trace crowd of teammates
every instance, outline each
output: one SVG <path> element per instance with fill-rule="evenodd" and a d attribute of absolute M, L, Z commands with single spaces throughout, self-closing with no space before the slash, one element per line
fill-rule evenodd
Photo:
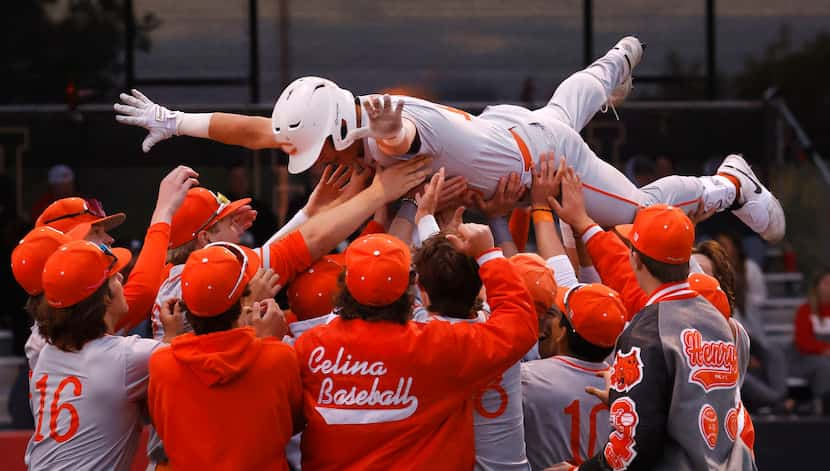
<path fill-rule="evenodd" d="M 753 426 L 738 393 L 748 364 L 748 337 L 731 315 L 730 287 L 690 266 L 695 223 L 678 208 L 658 204 L 639 210 L 633 224 L 603 230 L 588 216 L 580 179 L 571 168 L 547 155 L 535 166 L 529 196 L 538 253 L 518 251 L 505 220 L 523 194 L 508 178 L 480 208 L 489 225 L 464 223 L 465 209 L 449 197 L 454 182 L 441 169 L 431 177 L 430 157 L 419 157 L 374 171 L 327 167 L 306 206 L 261 248 L 243 247 L 238 238 L 257 218 L 245 199 L 232 201 L 199 185 L 197 171 L 181 165 L 163 179 L 145 243 L 128 280 L 118 273 L 130 260 L 130 251 L 113 247 L 109 231 L 125 220 L 123 213 L 108 216 L 79 198 L 62 199 L 49 206 L 12 254 L 13 274 L 30 296 L 26 309 L 36 322 L 25 350 L 30 367 L 30 403 L 36 426 L 24 458 L 30 469 L 130 469 L 144 424 L 153 425 L 147 452 L 154 469 L 422 469 L 427 470 L 754 469 Z M 154 339 L 122 334 L 150 317 Z M 562 239 L 553 216 L 572 228 L 574 240 Z M 337 245 L 362 228 L 343 254 L 331 253 Z M 284 312 L 273 299 L 281 289 L 288 293 Z M 391 221 L 380 216 L 392 205 L 398 209 Z"/>
<path fill-rule="evenodd" d="M 258 217 L 247 198 L 232 200 L 199 185 L 198 172 L 182 165 L 164 178 L 142 251 L 126 281 L 120 274 L 131 254 L 115 247 L 108 231 L 125 220 L 79 198 L 64 198 L 46 208 L 12 255 L 12 272 L 30 296 L 26 306 L 35 323 L 25 349 L 31 370 L 29 389 L 36 428 L 24 456 L 30 469 L 129 469 L 144 423 L 152 426 L 146 453 L 153 469 L 464 470 L 755 469 L 753 425 L 739 395 L 749 361 L 749 340 L 744 328 L 731 315 L 735 304 L 728 266 L 709 267 L 708 274 L 691 261 L 696 221 L 727 209 L 767 240 L 780 240 L 786 228 L 782 208 L 740 155 L 726 156 L 716 175 L 697 177 L 670 176 L 638 189 L 590 150 L 578 133 L 607 102 L 625 99 L 644 49 L 637 38 L 626 37 L 592 65 L 564 80 L 546 106 L 534 111 L 507 105 L 491 106 L 478 116 L 410 97 L 357 97 L 328 80 L 310 76 L 293 82 L 277 100 L 272 118 L 172 112 L 134 91 L 115 106 L 119 121 L 149 129 L 143 149 L 178 133 L 256 148 L 283 148 L 293 173 L 329 163 L 306 205 L 260 247 L 243 247 L 239 239 Z M 153 339 L 122 335 L 149 318 Z M 489 224 L 466 223 L 466 206 L 475 204 Z M 363 231 L 340 255 L 331 252 L 358 230 Z M 537 254 L 526 251 L 531 221 L 536 236 Z M 287 292 L 286 312 L 273 299 L 282 289 Z"/>

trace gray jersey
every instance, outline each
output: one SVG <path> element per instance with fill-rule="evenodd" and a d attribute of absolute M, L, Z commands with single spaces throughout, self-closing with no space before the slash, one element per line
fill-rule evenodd
<path fill-rule="evenodd" d="M 160 285 L 152 311 L 152 328 L 153 338 L 157 340 L 161 340 L 165 334 L 163 326 L 160 320 L 160 314 L 161 306 L 170 299 L 182 299 L 181 282 L 181 273 L 184 267 L 184 264 L 171 267 L 167 279 Z M 184 331 L 188 332 L 193 330 L 190 326 L 185 319 Z"/>
<path fill-rule="evenodd" d="M 608 407 L 597 398 L 585 392 L 585 387 L 590 386 L 600 389 L 605 388 L 605 380 L 596 374 L 609 369 L 606 363 L 593 363 L 566 356 L 555 356 L 521 364 L 521 379 L 523 395 L 524 427 L 528 458 L 534 471 L 542 470 L 554 464 L 564 461 L 578 464 L 594 455 L 604 443 L 610 431 Z"/>
<path fill-rule="evenodd" d="M 31 470 L 129 470 L 136 450 L 142 426 L 142 411 L 148 384 L 148 363 L 151 353 L 161 344 L 153 340 L 142 339 L 137 336 L 124 337 L 108 335 L 89 342 L 78 352 L 65 352 L 51 345 L 44 347 L 40 354 L 30 380 L 31 402 L 36 428 L 26 450 L 25 460 Z"/>
<path fill-rule="evenodd" d="M 518 143 L 508 127 L 501 122 L 485 119 L 453 108 L 406 96 L 394 96 L 393 101 L 404 101 L 403 116 L 414 123 L 419 133 L 420 147 L 418 154 L 428 154 L 433 156 L 433 169 L 444 167 L 448 176 L 464 175 L 471 187 L 482 192 L 485 197 L 490 197 L 498 185 L 499 178 L 514 172 L 522 176 L 525 183 L 530 184 L 530 171 L 526 166 Z M 412 155 L 388 156 L 380 151 L 375 140 L 370 137 L 364 141 L 364 151 L 367 159 L 378 162 L 385 167 Z M 364 103 L 367 97 L 361 97 Z"/>
<path fill-rule="evenodd" d="M 530 468 L 526 457 L 521 398 L 521 382 L 520 363 L 517 362 L 483 390 L 476 394 L 473 399 L 475 444 L 476 453 L 475 469 L 482 471 L 525 471 Z M 461 322 L 486 322 L 487 314 L 481 311 L 476 319 L 462 319 L 440 316 L 428 316 L 424 308 L 417 310 L 420 314 L 415 322 L 420 322 L 436 320 L 454 323 Z"/>

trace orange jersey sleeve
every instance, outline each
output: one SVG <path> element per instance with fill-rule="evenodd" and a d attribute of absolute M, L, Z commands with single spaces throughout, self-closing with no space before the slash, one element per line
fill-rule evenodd
<path fill-rule="evenodd" d="M 595 234 L 587 241 L 586 246 L 596 269 L 600 276 L 602 283 L 620 293 L 623 302 L 627 310 L 629 320 L 644 307 L 648 299 L 648 295 L 642 290 L 637 281 L 629 260 L 629 248 L 614 234 L 607 231 L 600 231 Z"/>
<path fill-rule="evenodd" d="M 813 328 L 811 317 L 812 310 L 809 303 L 804 303 L 797 311 L 794 322 L 794 341 L 799 352 L 806 355 L 822 354 L 830 349 L 830 343 L 824 342 L 816 338 Z"/>
<path fill-rule="evenodd" d="M 165 263 L 170 235 L 170 224 L 162 222 L 151 225 L 146 234 L 144 244 L 129 277 L 122 288 L 130 311 L 117 324 L 115 330 L 130 330 L 147 318 L 153 305 L 160 286 L 165 276 Z"/>
<path fill-rule="evenodd" d="M 373 219 L 372 218 L 365 226 L 360 235 L 361 236 L 378 233 L 385 233 L 386 231 L 385 227 L 381 224 Z"/>
<path fill-rule="evenodd" d="M 431 352 L 424 352 L 436 357 L 435 364 L 442 364 L 440 358 L 460 359 L 460 363 L 453 363 L 453 374 L 476 389 L 486 386 L 496 377 L 523 357 L 538 339 L 538 322 L 535 309 L 528 291 L 506 258 L 501 257 L 482 264 L 480 275 L 487 293 L 487 300 L 492 312 L 486 323 L 460 323 L 452 324 L 437 322 L 426 324 L 425 331 L 433 329 L 444 330 L 436 336 L 435 349 Z"/>
<path fill-rule="evenodd" d="M 279 277 L 279 283 L 284 286 L 291 281 L 298 274 L 303 272 L 309 268 L 312 262 L 310 253 L 306 243 L 301 233 L 297 229 L 287 236 L 257 250 L 261 260 L 263 267 L 270 267 Z"/>

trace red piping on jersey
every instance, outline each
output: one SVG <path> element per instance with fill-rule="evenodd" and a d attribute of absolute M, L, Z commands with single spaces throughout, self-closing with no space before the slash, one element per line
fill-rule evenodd
<path fill-rule="evenodd" d="M 678 207 L 680 206 L 684 206 L 700 202 L 700 198 L 697 198 L 686 202 L 676 203 L 672 205 Z"/>
<path fill-rule="evenodd" d="M 582 185 L 585 188 L 613 198 L 635 206 L 640 207 L 641 205 L 634 201 L 624 198 L 620 196 L 600 189 L 587 184 L 583 182 Z"/>
<path fill-rule="evenodd" d="M 589 372 L 596 373 L 607 371 L 608 368 L 598 369 L 587 368 L 574 363 L 558 356 L 553 356 L 551 359 L 560 361 L 573 368 L 580 370 Z"/>
<path fill-rule="evenodd" d="M 517 133 L 513 129 L 509 129 L 509 131 L 513 137 L 517 144 L 520 152 L 523 159 L 524 165 L 524 170 L 527 171 L 531 170 L 534 166 L 532 158 L 529 149 L 525 143 Z"/>

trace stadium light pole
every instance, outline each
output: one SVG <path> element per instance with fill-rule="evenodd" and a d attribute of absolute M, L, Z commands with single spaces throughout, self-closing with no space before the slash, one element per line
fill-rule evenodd
<path fill-rule="evenodd" d="M 715 10 L 715 0 L 706 0 L 705 13 L 706 45 L 706 72 L 707 76 L 706 86 L 707 98 L 713 100 L 717 98 L 716 67 L 716 32 L 715 27 L 716 23 Z"/>
<path fill-rule="evenodd" d="M 593 4 L 592 0 L 583 0 L 583 36 L 584 66 L 587 67 L 592 63 L 593 57 Z"/>
<path fill-rule="evenodd" d="M 255 104 L 259 102 L 259 53 L 258 30 L 258 0 L 249 0 L 249 77 L 250 103 Z"/>

